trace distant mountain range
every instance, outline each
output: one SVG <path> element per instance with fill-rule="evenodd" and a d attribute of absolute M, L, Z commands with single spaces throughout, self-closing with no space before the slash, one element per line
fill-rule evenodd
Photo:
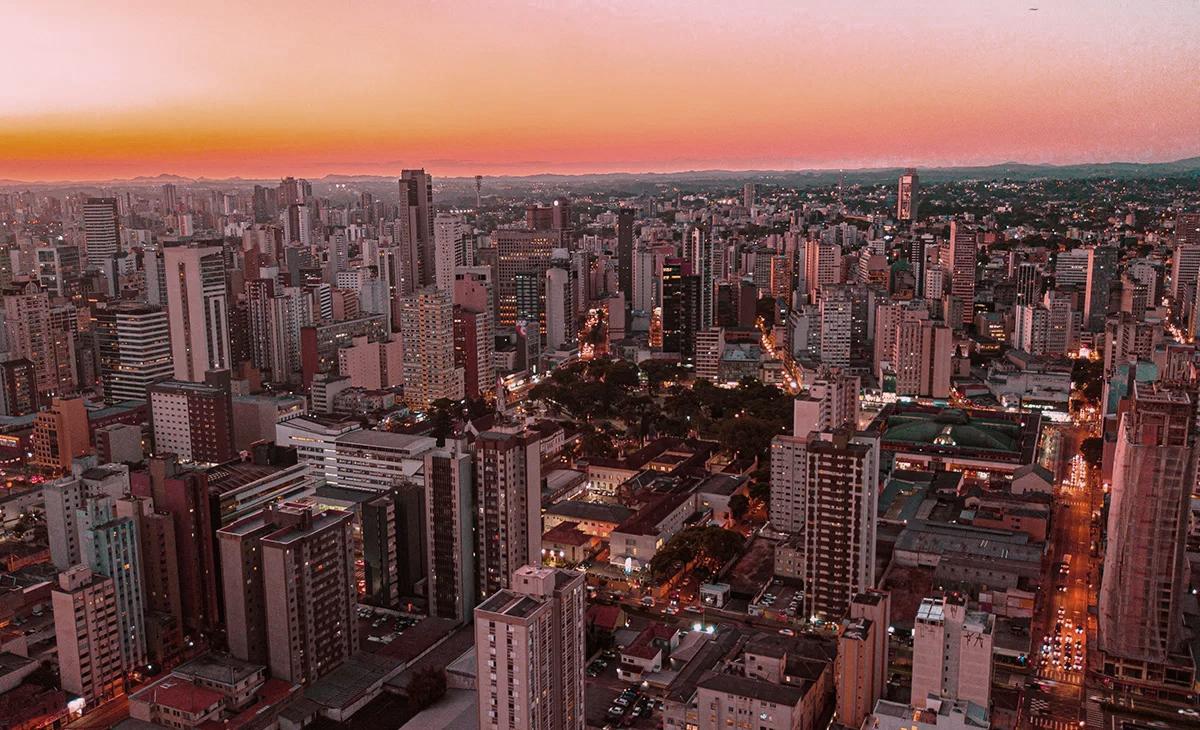
<path fill-rule="evenodd" d="M 632 184 L 650 185 L 687 183 L 709 185 L 727 181 L 758 181 L 801 186 L 831 184 L 843 178 L 848 182 L 873 183 L 894 180 L 905 168 L 882 168 L 782 170 L 727 170 L 717 169 L 646 173 L 539 174 L 522 176 L 504 175 L 485 176 L 488 185 L 551 185 L 567 187 L 596 186 L 622 187 Z M 1170 162 L 1152 163 L 1120 162 L 1055 165 L 1008 162 L 982 166 L 916 167 L 923 182 L 941 182 L 967 180 L 1029 180 L 1041 178 L 1059 179 L 1114 178 L 1200 177 L 1200 156 Z M 252 179 L 236 177 L 218 179 L 186 177 L 165 173 L 155 176 L 140 176 L 128 179 L 38 182 L 0 179 L 0 187 L 145 186 L 173 183 L 184 185 L 226 185 L 275 184 L 277 179 Z M 390 182 L 398 176 L 329 174 L 311 181 L 325 184 Z M 438 176 L 439 183 L 453 187 L 474 185 L 474 176 Z"/>

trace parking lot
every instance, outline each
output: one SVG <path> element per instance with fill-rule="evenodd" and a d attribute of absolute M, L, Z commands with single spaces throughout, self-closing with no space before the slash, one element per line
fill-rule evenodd
<path fill-rule="evenodd" d="M 359 634 L 362 648 L 370 650 L 376 650 L 392 642 L 406 631 L 416 625 L 420 619 L 395 612 L 364 606 L 360 606 L 357 611 Z"/>

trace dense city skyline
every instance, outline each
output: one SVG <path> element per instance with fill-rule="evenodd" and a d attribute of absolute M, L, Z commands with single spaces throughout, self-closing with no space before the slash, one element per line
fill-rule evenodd
<path fill-rule="evenodd" d="M 6 80 L 0 86 L 0 730 L 71 728 L 238 730 L 1096 730 L 1200 729 L 1200 159 L 1200 2 L 711 0 L 259 0 L 253 3 L 48 0 L 5 7 Z"/>
<path fill-rule="evenodd" d="M 1194 121 L 1200 117 L 1200 88 L 1179 83 L 1200 55 L 1200 6 L 1175 2 L 1123 7 L 1022 2 L 936 2 L 917 13 L 891 4 L 759 3 L 754 5 L 521 3 L 463 5 L 364 3 L 351 8 L 272 2 L 242 8 L 235 18 L 176 3 L 130 3 L 122 15 L 83 5 L 40 3 L 11 9 L 6 18 L 13 56 L 34 59 L 0 94 L 0 180 L 93 180 L 163 174 L 214 177 L 389 173 L 401 167 L 424 166 L 436 175 L 675 171 L 693 169 L 774 169 L 1023 163 L 1158 162 L 1196 155 Z M 71 54 L 46 54 L 45 48 L 71 48 Z"/>

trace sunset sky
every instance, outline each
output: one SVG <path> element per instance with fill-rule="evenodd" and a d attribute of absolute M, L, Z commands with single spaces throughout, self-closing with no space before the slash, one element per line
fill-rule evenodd
<path fill-rule="evenodd" d="M 1163 161 L 1200 154 L 1200 2 L 1020 0 L 791 1 L 613 0 L 437 0 L 188 2 L 10 0 L 3 10 L 5 77 L 0 86 L 0 177 L 27 180 L 94 179 L 160 174 L 260 177 L 338 173 L 395 174 L 402 167 L 424 166 L 436 175 L 884 166 L 1022 162 Z"/>

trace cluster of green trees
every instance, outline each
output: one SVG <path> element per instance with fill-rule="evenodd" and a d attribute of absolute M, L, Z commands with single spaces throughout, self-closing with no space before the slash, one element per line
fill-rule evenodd
<path fill-rule="evenodd" d="M 1099 403 L 1102 396 L 1104 380 L 1104 364 L 1102 360 L 1076 359 L 1073 364 L 1071 377 L 1073 386 L 1077 389 L 1081 396 L 1094 405 Z"/>
<path fill-rule="evenodd" d="M 740 533 L 713 526 L 688 527 L 678 533 L 665 545 L 657 551 L 650 564 L 652 580 L 661 581 L 671 577 L 683 566 L 695 561 L 695 573 L 702 576 L 714 574 L 721 566 L 739 554 L 744 541 Z"/>
<path fill-rule="evenodd" d="M 779 389 L 748 377 L 733 388 L 720 388 L 705 380 L 679 383 L 686 373 L 676 362 L 649 360 L 640 366 L 624 360 L 601 358 L 560 367 L 530 391 L 529 398 L 543 403 L 554 415 L 567 415 L 580 423 L 580 454 L 589 457 L 615 457 L 619 439 L 633 439 L 642 442 L 657 436 L 696 437 L 716 440 L 741 458 L 760 460 L 764 465 L 753 477 L 751 497 L 765 501 L 767 494 L 765 462 L 772 438 L 790 430 L 793 416 L 792 401 Z"/>
<path fill-rule="evenodd" d="M 753 378 L 746 378 L 734 388 L 720 388 L 707 381 L 697 381 L 692 388 L 675 387 L 669 390 L 661 408 L 666 418 L 684 420 L 691 429 L 703 437 L 713 438 L 736 452 L 739 457 L 751 458 L 764 456 L 774 437 L 787 431 L 791 424 L 793 413 L 792 400 L 776 387 L 765 385 Z"/>

